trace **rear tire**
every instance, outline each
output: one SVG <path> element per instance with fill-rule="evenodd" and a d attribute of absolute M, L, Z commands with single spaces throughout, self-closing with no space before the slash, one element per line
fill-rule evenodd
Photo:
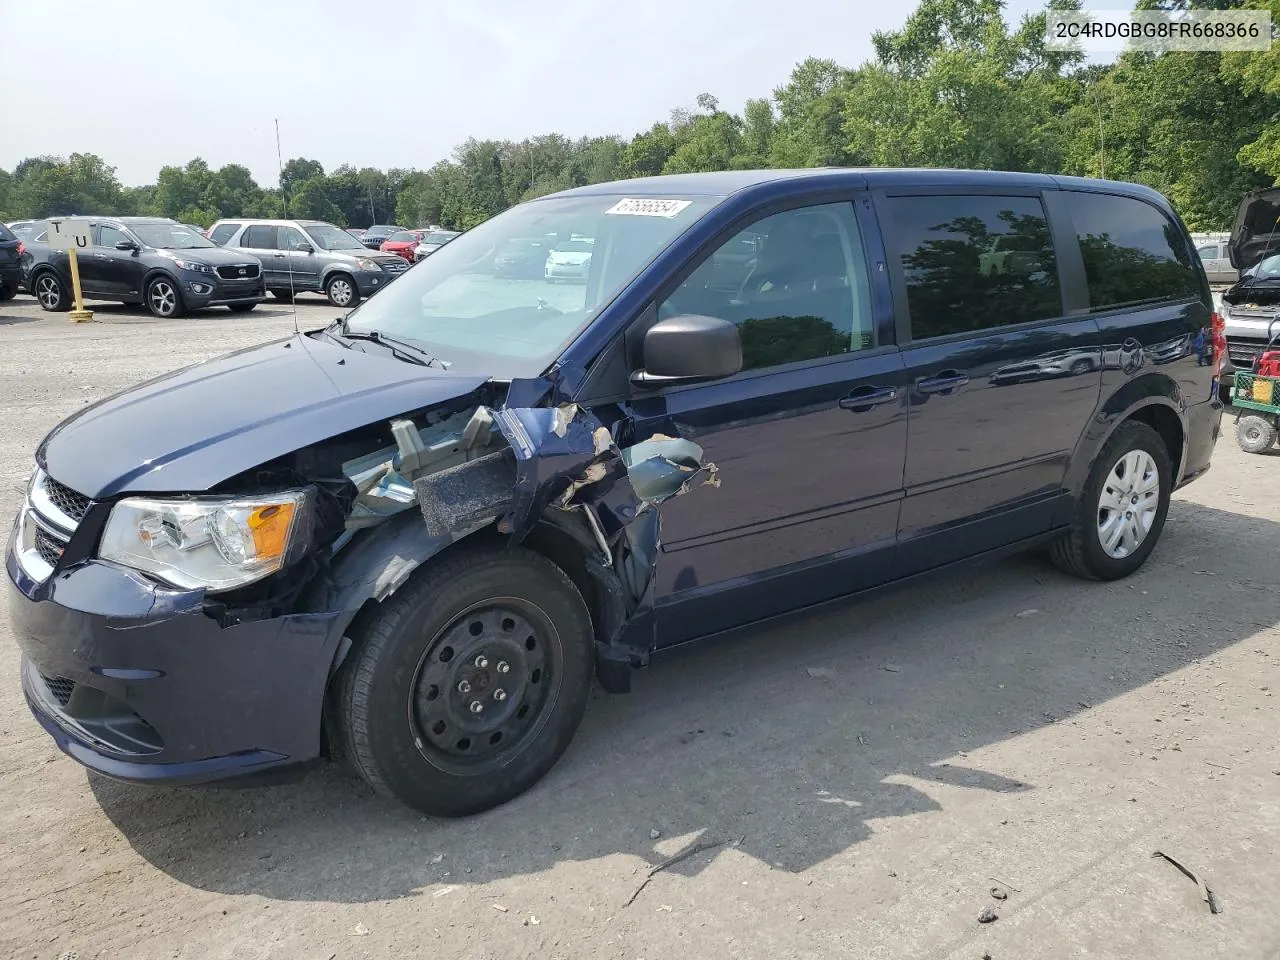
<path fill-rule="evenodd" d="M 17 291 L 16 287 L 12 287 L 0 280 L 0 302 L 7 301 L 14 298 L 16 295 Z"/>
<path fill-rule="evenodd" d="M 339 308 L 353 307 L 360 301 L 360 295 L 353 278 L 346 274 L 333 274 L 326 282 L 324 289 L 325 294 L 331 304 Z"/>
<path fill-rule="evenodd" d="M 71 309 L 72 303 L 67 286 L 53 270 L 47 269 L 35 275 L 32 281 L 32 289 L 42 309 L 49 312 L 66 312 Z"/>
<path fill-rule="evenodd" d="M 341 742 L 337 751 L 375 790 L 430 815 L 472 815 L 506 802 L 530 788 L 548 772 L 567 748 L 585 712 L 591 683 L 594 647 L 591 621 L 583 599 L 568 576 L 548 559 L 528 549 L 482 544 L 425 567 L 363 623 L 331 693 L 332 718 Z"/>
<path fill-rule="evenodd" d="M 1150 427 L 1138 421 L 1127 421 L 1120 425 L 1095 459 L 1076 506 L 1069 532 L 1050 546 L 1050 557 L 1060 569 L 1084 579 L 1115 580 L 1128 576 L 1141 567 L 1158 541 L 1166 518 L 1172 489 L 1174 467 L 1163 439 Z"/>
<path fill-rule="evenodd" d="M 1250 414 L 1239 417 L 1236 424 L 1236 436 L 1238 444 L 1244 452 L 1257 454 L 1265 452 L 1273 446 L 1277 438 L 1276 428 L 1272 420 L 1262 415 Z"/>

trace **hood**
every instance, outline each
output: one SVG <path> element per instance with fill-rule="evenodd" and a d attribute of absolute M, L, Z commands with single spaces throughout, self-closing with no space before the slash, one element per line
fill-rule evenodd
<path fill-rule="evenodd" d="M 260 265 L 260 258 L 248 251 L 234 248 L 213 247 L 213 248 L 180 249 L 172 248 L 153 248 L 162 254 L 215 266 L 221 266 L 251 263 Z"/>
<path fill-rule="evenodd" d="M 386 353 L 368 354 L 300 335 L 234 353 L 171 373 L 89 406 L 61 423 L 45 439 L 37 453 L 37 460 L 54 479 L 95 500 L 126 492 L 200 492 L 250 468 L 309 445 L 374 422 L 428 407 L 468 394 L 487 381 L 485 377 L 459 375 L 403 362 Z"/>
<path fill-rule="evenodd" d="M 1253 266 L 1269 255 L 1280 251 L 1280 187 L 1261 190 L 1247 195 L 1239 205 L 1236 219 L 1228 245 L 1229 258 L 1233 267 L 1242 271 Z"/>

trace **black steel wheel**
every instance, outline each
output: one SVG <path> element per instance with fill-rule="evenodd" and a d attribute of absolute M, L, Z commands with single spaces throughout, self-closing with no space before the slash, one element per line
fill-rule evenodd
<path fill-rule="evenodd" d="M 594 660 L 594 640 L 589 613 L 574 583 L 560 568 L 538 552 L 491 543 L 459 546 L 456 552 L 429 562 L 353 631 L 353 648 L 340 669 L 329 698 L 325 720 L 338 755 L 377 791 L 432 815 L 459 816 L 480 812 L 512 799 L 543 778 L 566 749 L 586 710 Z"/>
<path fill-rule="evenodd" d="M 428 762 L 442 770 L 463 776 L 479 776 L 499 770 L 509 755 L 522 749 L 545 726 L 563 663 L 563 650 L 554 625 L 540 607 L 506 596 L 462 612 L 434 640 L 420 662 L 409 704 L 409 721 L 420 752 Z"/>

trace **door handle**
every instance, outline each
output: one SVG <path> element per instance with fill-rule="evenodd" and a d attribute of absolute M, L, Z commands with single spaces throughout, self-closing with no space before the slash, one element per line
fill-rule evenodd
<path fill-rule="evenodd" d="M 285 258 L 286 254 L 283 252 L 276 252 L 271 255 L 276 258 Z"/>
<path fill-rule="evenodd" d="M 842 409 L 858 412 L 866 412 L 877 406 L 897 400 L 897 389 L 893 387 L 879 387 L 866 385 L 856 388 L 838 401 L 838 406 Z"/>
<path fill-rule="evenodd" d="M 944 394 L 949 393 L 968 383 L 970 379 L 968 375 L 961 371 L 955 370 L 944 370 L 932 377 L 924 378 L 916 381 L 916 390 L 922 394 Z"/>
<path fill-rule="evenodd" d="M 96 253 L 92 255 L 94 259 L 102 260 L 106 260 L 110 259 L 108 255 L 100 253 Z"/>

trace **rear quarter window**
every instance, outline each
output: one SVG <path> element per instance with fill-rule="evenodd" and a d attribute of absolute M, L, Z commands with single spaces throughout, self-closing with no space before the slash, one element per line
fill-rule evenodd
<path fill-rule="evenodd" d="M 7 228 L 4 224 L 0 224 L 0 241 L 13 241 L 17 239 L 14 233 Z"/>
<path fill-rule="evenodd" d="M 1181 229 L 1164 213 L 1146 202 L 1130 197 L 1075 192 L 1070 196 L 1069 207 L 1085 268 L 1091 309 L 1098 310 L 1151 301 L 1182 299 L 1200 294 L 1199 279 Z"/>

